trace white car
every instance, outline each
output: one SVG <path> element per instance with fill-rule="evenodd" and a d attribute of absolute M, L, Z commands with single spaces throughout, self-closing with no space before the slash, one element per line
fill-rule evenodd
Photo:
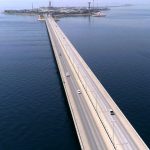
<path fill-rule="evenodd" d="M 70 77 L 70 75 L 68 71 L 66 74 L 66 77 Z"/>
<path fill-rule="evenodd" d="M 77 93 L 80 94 L 81 94 L 81 92 L 78 88 Z"/>
<path fill-rule="evenodd" d="M 115 115 L 114 111 L 111 109 L 110 110 L 110 115 Z"/>

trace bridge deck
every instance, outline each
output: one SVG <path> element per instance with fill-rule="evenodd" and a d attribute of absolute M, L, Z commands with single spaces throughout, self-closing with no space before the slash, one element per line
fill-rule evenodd
<path fill-rule="evenodd" d="M 129 122 L 115 103 L 99 81 L 81 57 L 77 51 L 65 35 L 61 30 L 52 17 L 48 17 L 50 18 L 46 18 L 46 23 L 51 40 L 52 45 L 61 76 L 66 93 L 68 101 L 74 122 L 80 143 L 82 149 L 101 149 L 106 150 L 104 149 L 135 150 L 144 150 L 148 149 L 148 148 Z M 110 115 L 110 110 L 114 111 L 115 115 Z M 76 91 L 81 90 L 81 95 Z"/>

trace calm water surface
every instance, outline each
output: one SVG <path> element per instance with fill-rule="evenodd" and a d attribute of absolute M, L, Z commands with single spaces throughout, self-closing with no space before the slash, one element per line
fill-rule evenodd
<path fill-rule="evenodd" d="M 32 17 L 28 17 L 10 16 L 0 15 L 0 150 L 46 150 L 59 149 L 63 150 L 70 149 L 70 147 L 75 150 L 80 148 L 68 106 L 59 75 L 59 74 L 50 45 L 45 25 L 46 24 L 38 22 L 36 18 Z"/>
<path fill-rule="evenodd" d="M 10 16 L 0 15 L 0 102 L 0 149 L 5 150 L 28 150 L 71 149 L 73 150 L 80 149 L 72 120 L 65 95 L 51 48 L 46 29 L 45 24 L 39 22 L 33 17 Z M 64 18 L 59 21 L 60 26 L 70 39 L 87 63 L 92 69 L 118 105 L 147 144 L 150 146 L 150 110 L 150 60 L 150 12 L 148 7 L 137 7 L 115 8 L 107 12 L 107 18 L 87 18 L 89 17 Z"/>

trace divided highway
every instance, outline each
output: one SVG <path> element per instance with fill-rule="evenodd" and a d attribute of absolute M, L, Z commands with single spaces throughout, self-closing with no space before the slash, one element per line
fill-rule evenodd
<path fill-rule="evenodd" d="M 148 150 L 148 148 L 135 130 L 126 118 L 110 96 L 96 77 L 71 43 L 59 27 L 51 16 L 46 18 L 46 23 L 47 27 L 50 37 L 55 56 L 58 66 L 64 87 L 70 108 L 76 129 L 80 143 L 82 149 L 103 150 L 111 150 L 115 149 L 120 150 Z"/>

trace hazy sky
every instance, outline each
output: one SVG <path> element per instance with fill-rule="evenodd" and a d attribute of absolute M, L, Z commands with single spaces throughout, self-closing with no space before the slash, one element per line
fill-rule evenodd
<path fill-rule="evenodd" d="M 16 9 L 27 8 L 31 8 L 32 4 L 33 1 L 34 7 L 44 6 L 47 6 L 49 1 L 50 0 L 0 0 L 0 10 L 9 9 Z M 150 4 L 150 0 L 93 0 L 95 1 L 95 5 L 116 5 L 129 3 L 130 4 L 135 4 L 146 3 Z M 51 0 L 52 4 L 55 6 L 87 6 L 87 2 L 90 1 L 94 1 L 92 0 Z"/>

